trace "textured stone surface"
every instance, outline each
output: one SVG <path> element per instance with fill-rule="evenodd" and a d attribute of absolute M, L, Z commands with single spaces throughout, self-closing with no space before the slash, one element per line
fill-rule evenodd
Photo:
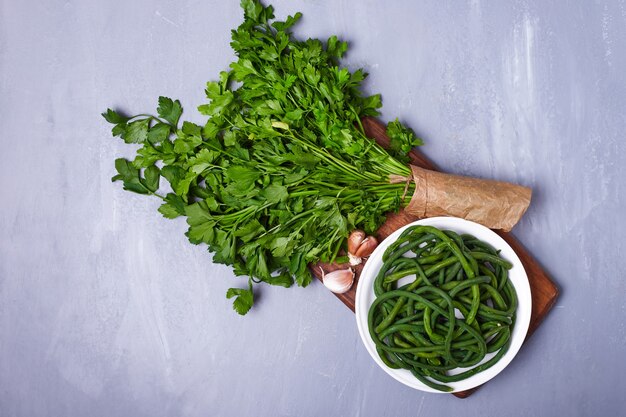
<path fill-rule="evenodd" d="M 534 187 L 532 208 L 514 231 L 553 276 L 563 292 L 553 312 L 504 372 L 468 400 L 417 392 L 398 384 L 377 367 L 360 342 L 353 314 L 316 282 L 306 289 L 263 288 L 253 312 L 243 319 L 232 312 L 224 294 L 229 286 L 241 284 L 226 267 L 212 264 L 207 252 L 186 242 L 184 221 L 166 221 L 156 211 L 159 202 L 121 191 L 120 185 L 111 183 L 114 157 L 131 153 L 120 141 L 113 140 L 99 113 L 108 106 L 137 111 L 152 110 L 160 93 L 182 99 L 189 120 L 202 121 L 193 108 L 204 102 L 203 86 L 230 62 L 229 31 L 242 19 L 236 2 L 204 1 L 68 1 L 0 0 L 0 416 L 269 416 L 362 415 L 567 416 L 616 415 L 626 409 L 626 320 L 625 281 L 626 191 L 626 3 L 622 0 L 562 2 L 526 1 L 411 2 L 339 1 L 274 2 L 280 17 L 301 10 L 305 16 L 297 34 L 324 38 L 336 32 L 352 43 L 346 63 L 352 68 L 364 66 L 370 73 L 367 90 L 384 94 L 384 120 L 398 116 L 426 138 L 425 152 L 446 171 L 513 181 Z"/>

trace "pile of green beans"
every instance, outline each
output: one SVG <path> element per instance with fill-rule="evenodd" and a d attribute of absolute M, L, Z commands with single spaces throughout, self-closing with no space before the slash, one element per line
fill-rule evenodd
<path fill-rule="evenodd" d="M 502 258 L 494 248 L 471 235 L 464 235 L 430 226 L 417 225 L 406 229 L 394 243 L 388 247 L 383 256 L 383 265 L 374 282 L 375 299 L 369 310 L 368 319 L 369 333 L 383 362 L 389 367 L 395 369 L 403 368 L 408 370 L 420 381 L 433 389 L 448 392 L 453 388 L 443 384 L 465 379 L 494 365 L 508 351 L 517 305 L 516 291 L 507 276 L 512 264 Z M 398 281 L 404 278 L 413 279 L 408 284 L 398 285 Z M 496 352 L 484 362 L 486 355 Z M 451 369 L 461 373 L 450 374 Z"/>

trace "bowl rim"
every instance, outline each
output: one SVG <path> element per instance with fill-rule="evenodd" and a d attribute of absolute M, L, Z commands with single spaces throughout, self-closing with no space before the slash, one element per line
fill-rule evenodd
<path fill-rule="evenodd" d="M 527 274 L 521 261 L 516 253 L 504 239 L 492 230 L 480 224 L 456 217 L 431 217 L 410 223 L 395 231 L 381 242 L 366 262 L 359 279 L 357 286 L 355 300 L 355 313 L 358 329 L 361 339 L 369 354 L 374 360 L 385 372 L 398 381 L 412 388 L 427 392 L 444 393 L 427 386 L 418 380 L 406 369 L 391 369 L 384 364 L 376 352 L 374 343 L 370 337 L 367 322 L 367 314 L 370 306 L 374 299 L 373 288 L 373 279 L 382 265 L 382 256 L 387 247 L 395 241 L 405 229 L 417 225 L 429 225 L 442 229 L 446 229 L 471 234 L 500 250 L 503 257 L 513 264 L 513 268 L 509 272 L 509 277 L 517 293 L 518 303 L 516 314 L 516 320 L 511 337 L 509 349 L 501 359 L 491 367 L 464 380 L 446 384 L 453 389 L 450 393 L 468 390 L 479 386 L 492 379 L 506 368 L 517 354 L 523 343 L 529 327 L 532 308 L 532 301 L 530 287 Z"/>

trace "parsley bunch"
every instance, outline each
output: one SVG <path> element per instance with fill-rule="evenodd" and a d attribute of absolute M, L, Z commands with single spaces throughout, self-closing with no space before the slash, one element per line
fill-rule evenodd
<path fill-rule="evenodd" d="M 367 74 L 361 69 L 351 72 L 338 64 L 348 45 L 332 36 L 325 42 L 315 39 L 298 41 L 289 30 L 302 17 L 299 12 L 283 21 L 274 21 L 273 8 L 263 6 L 256 0 L 242 0 L 245 21 L 232 33 L 231 45 L 238 57 L 229 70 L 220 73 L 219 80 L 207 83 L 206 94 L 210 101 L 198 110 L 209 118 L 204 126 L 180 121 L 182 107 L 179 101 L 160 96 L 156 115 L 126 116 L 109 109 L 102 116 L 114 125 L 112 133 L 127 142 L 141 145 L 134 160 L 117 159 L 115 165 L 118 172 L 113 181 L 122 180 L 125 190 L 157 196 L 164 201 L 159 210 L 167 218 L 186 216 L 189 227 L 186 235 L 193 244 L 207 243 L 215 262 L 231 265 L 236 275 L 248 276 L 248 289 L 232 288 L 227 291 L 227 298 L 234 298 L 234 308 L 240 314 L 246 314 L 253 304 L 252 284 L 260 282 L 288 287 L 294 282 L 303 287 L 311 282 L 310 263 L 336 259 L 350 231 L 358 228 L 372 234 L 384 220 L 385 213 L 396 210 L 412 196 L 410 190 L 402 202 L 405 184 L 389 184 L 389 175 L 410 176 L 405 153 L 422 142 L 396 120 L 388 125 L 388 132 L 393 143 L 388 152 L 365 136 L 360 117 L 377 115 L 381 104 L 380 95 L 362 96 L 360 87 Z M 161 177 L 169 183 L 169 187 L 160 187 Z"/>

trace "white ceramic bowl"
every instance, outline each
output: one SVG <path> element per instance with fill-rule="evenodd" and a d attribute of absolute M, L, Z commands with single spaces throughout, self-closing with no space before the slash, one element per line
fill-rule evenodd
<path fill-rule="evenodd" d="M 382 361 L 376 352 L 375 345 L 369 334 L 367 321 L 368 311 L 375 298 L 373 287 L 374 280 L 383 263 L 382 256 L 385 251 L 400 235 L 407 228 L 417 224 L 434 226 L 441 229 L 470 234 L 500 250 L 500 255 L 514 265 L 509 272 L 509 278 L 516 291 L 518 299 L 518 305 L 515 324 L 511 336 L 510 347 L 504 356 L 493 366 L 464 380 L 445 384 L 453 388 L 453 392 L 464 391 L 478 386 L 490 380 L 503 370 L 512 360 L 519 350 L 526 336 L 530 320 L 532 303 L 530 288 L 527 275 L 520 260 L 511 247 L 499 236 L 491 230 L 479 224 L 459 218 L 447 217 L 435 217 L 417 221 L 397 230 L 381 243 L 369 258 L 360 276 L 356 294 L 356 316 L 358 329 L 362 340 L 372 358 L 384 371 L 403 384 L 416 389 L 428 392 L 440 393 L 417 380 L 407 369 L 390 369 Z M 495 353 L 487 354 L 483 362 L 492 357 Z"/>

